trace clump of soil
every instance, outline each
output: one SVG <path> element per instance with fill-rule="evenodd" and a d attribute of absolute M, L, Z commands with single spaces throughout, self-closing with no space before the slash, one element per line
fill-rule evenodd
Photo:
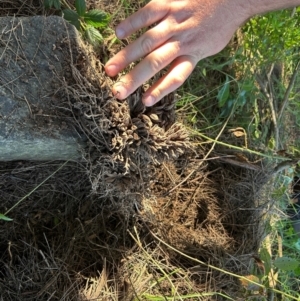
<path fill-rule="evenodd" d="M 81 162 L 12 162 L 0 164 L 0 212 L 7 212 L 19 201 L 21 202 L 8 214 L 14 222 L 0 221 L 0 285 L 1 297 L 6 300 L 130 300 L 148 295 L 173 296 L 175 290 L 178 296 L 191 295 L 188 300 L 206 299 L 201 294 L 210 291 L 234 295 L 241 290 L 239 282 L 214 267 L 220 268 L 241 274 L 248 274 L 252 254 L 256 253 L 261 236 L 262 188 L 267 178 L 261 169 L 252 170 L 214 160 L 208 161 L 204 159 L 208 149 L 195 147 L 189 140 L 186 128 L 175 120 L 175 98 L 172 93 L 153 108 L 145 108 L 140 101 L 143 87 L 139 89 L 124 102 L 118 101 L 110 92 L 111 80 L 106 77 L 93 49 L 81 43 L 79 50 L 67 48 L 70 59 L 70 78 L 61 79 L 61 88 L 55 91 L 56 98 L 60 100 L 60 110 L 56 104 L 57 113 L 70 119 L 79 132 L 86 137 L 87 145 L 83 152 Z"/>

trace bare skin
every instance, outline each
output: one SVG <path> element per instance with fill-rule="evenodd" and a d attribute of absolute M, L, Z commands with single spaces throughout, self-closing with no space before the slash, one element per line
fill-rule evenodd
<path fill-rule="evenodd" d="M 132 93 L 140 86 L 162 69 L 169 65 L 168 72 L 149 88 L 143 96 L 143 103 L 147 106 L 152 106 L 162 98 L 182 85 L 194 69 L 198 61 L 221 51 L 227 44 L 238 27 L 253 15 L 273 10 L 300 5 L 300 0 L 193 0 L 152 0 L 148 4 L 119 24 L 116 30 L 116 34 L 119 39 L 124 39 L 140 29 L 156 24 L 139 38 L 123 49 L 107 62 L 105 69 L 108 76 L 115 76 L 131 63 L 143 57 L 143 60 L 113 86 L 113 93 L 119 99 L 124 99 Z"/>

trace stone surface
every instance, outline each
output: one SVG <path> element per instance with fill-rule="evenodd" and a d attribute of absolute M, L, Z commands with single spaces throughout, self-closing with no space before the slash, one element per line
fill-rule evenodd
<path fill-rule="evenodd" d="M 21 18 L 8 17 L 0 18 L 0 161 L 23 160 L 65 160 L 72 159 L 77 160 L 81 158 L 80 148 L 84 145 L 83 139 L 71 125 L 67 118 L 59 117 L 55 108 L 59 108 L 61 103 L 57 92 L 62 86 L 66 79 L 71 78 L 70 65 L 70 45 L 77 47 L 78 35 L 75 28 L 65 22 L 62 18 L 55 16 L 48 17 L 40 16 Z"/>

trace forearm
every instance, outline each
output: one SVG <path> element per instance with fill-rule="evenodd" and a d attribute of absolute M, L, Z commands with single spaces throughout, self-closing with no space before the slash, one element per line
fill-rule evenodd
<path fill-rule="evenodd" d="M 249 3 L 249 17 L 251 17 L 258 14 L 262 14 L 271 11 L 295 7 L 300 5 L 300 0 L 237 0 L 240 2 L 245 2 L 245 1 Z"/>

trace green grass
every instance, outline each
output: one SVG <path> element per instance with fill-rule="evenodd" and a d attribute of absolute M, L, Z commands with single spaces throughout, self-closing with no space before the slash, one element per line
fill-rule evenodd
<path fill-rule="evenodd" d="M 182 111 L 190 107 L 188 119 L 194 127 L 198 120 L 204 120 L 198 129 L 204 130 L 208 126 L 218 125 L 229 117 L 228 124 L 242 126 L 251 133 L 251 138 L 259 142 L 263 140 L 267 147 L 269 142 L 264 124 L 269 127 L 272 116 L 266 95 L 261 91 L 258 81 L 259 76 L 262 81 L 266 81 L 266 74 L 274 65 L 277 72 L 281 72 L 278 79 L 272 80 L 276 85 L 276 106 L 280 106 L 287 88 L 289 79 L 299 59 L 298 48 L 300 36 L 299 29 L 299 8 L 295 11 L 287 10 L 272 13 L 252 19 L 239 31 L 236 37 L 224 51 L 214 57 L 201 61 L 192 75 L 180 91 L 182 97 L 177 106 Z M 295 97 L 295 89 L 291 90 L 289 97 L 290 105 L 294 106 L 292 110 L 299 125 L 299 115 L 296 111 L 300 106 Z M 262 105 L 265 110 L 263 118 L 260 111 Z"/>
<path fill-rule="evenodd" d="M 300 35 L 300 8 L 293 10 L 283 10 L 254 18 L 242 27 L 228 47 L 219 54 L 211 58 L 206 59 L 199 63 L 194 72 L 179 92 L 181 98 L 177 105 L 179 113 L 191 129 L 192 134 L 198 133 L 203 139 L 213 142 L 224 126 L 231 127 L 243 127 L 247 132 L 250 144 L 250 151 L 263 153 L 276 163 L 287 159 L 278 158 L 273 154 L 278 150 L 284 148 L 296 159 L 300 157 L 300 129 L 300 106 L 299 97 L 300 79 L 298 75 Z M 300 263 L 300 252 L 296 247 L 298 240 L 290 223 L 283 215 L 273 213 L 270 218 L 265 240 L 262 245 L 262 249 L 268 245 L 269 254 L 273 272 L 278 273 L 276 283 L 282 294 L 273 292 L 272 300 L 291 300 L 291 295 L 296 300 L 300 300 L 299 293 L 300 284 L 299 280 L 300 270 L 300 265 L 293 270 L 286 271 L 273 265 L 279 257 L 285 256 Z M 273 188 L 272 197 L 275 201 L 275 209 L 271 212 L 283 212 L 288 202 L 288 197 L 292 178 L 295 173 L 296 165 L 276 176 L 272 184 Z M 270 284 L 265 276 L 263 283 L 267 288 Z M 272 77 L 268 78 L 268 74 L 273 67 Z M 262 90 L 262 84 L 266 84 L 266 91 Z M 270 126 L 275 123 L 275 129 Z M 267 300 L 263 296 L 261 300 Z M 244 300 L 254 300 L 250 298 Z"/>

